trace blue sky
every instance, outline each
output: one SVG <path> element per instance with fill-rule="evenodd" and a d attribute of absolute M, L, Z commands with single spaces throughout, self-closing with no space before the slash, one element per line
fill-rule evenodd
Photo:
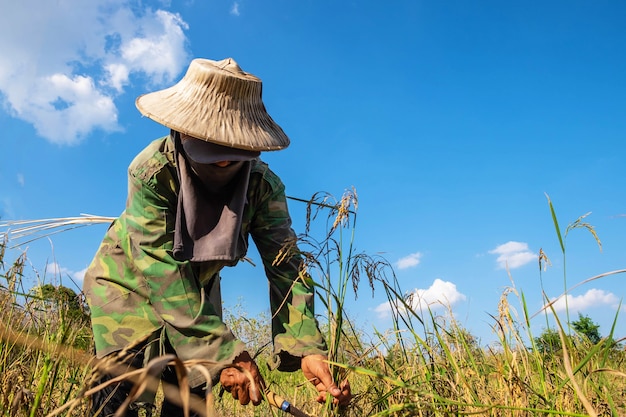
<path fill-rule="evenodd" d="M 0 219 L 13 220 L 76 216 L 82 213 L 115 216 L 124 208 L 127 165 L 146 144 L 169 131 L 139 114 L 133 103 L 138 95 L 171 85 L 181 77 L 191 58 L 234 58 L 243 69 L 263 79 L 265 107 L 291 138 L 290 148 L 262 156 L 285 181 L 288 195 L 306 199 L 320 190 L 338 197 L 354 186 L 359 198 L 356 250 L 383 255 L 393 266 L 402 289 L 419 295 L 441 314 L 437 301 L 447 301 L 460 323 L 484 340 L 493 340 L 491 314 L 496 314 L 500 295 L 513 283 L 525 296 L 531 313 L 543 305 L 537 255 L 543 249 L 552 263 L 540 276 L 549 298 L 563 293 L 565 275 L 570 287 L 595 275 L 626 267 L 626 163 L 626 54 L 626 3 L 618 1 L 480 2 L 454 1 L 339 2 L 323 1 L 185 1 L 67 0 L 52 2 L 25 0 L 5 5 L 0 20 L 0 124 L 2 128 L 0 176 Z M 80 280 L 106 229 L 103 225 L 76 230 L 26 245 L 33 274 L 43 280 Z M 575 288 L 569 299 L 570 312 L 589 315 L 606 335 L 624 294 L 623 275 L 612 275 Z M 245 265 L 225 272 L 223 288 L 227 306 L 242 301 L 251 312 L 267 309 L 262 268 Z M 389 323 L 382 289 L 373 295 L 364 289 L 348 308 L 361 327 L 384 329 Z M 576 228 L 567 234 L 565 263 L 555 232 L 546 197 L 553 201 L 561 228 L 590 212 L 584 221 L 594 226 L 602 244 L 602 251 L 588 231 Z M 303 232 L 305 206 L 292 200 L 290 205 L 296 231 Z M 540 317 L 533 321 L 533 330 L 539 333 L 546 322 Z M 625 336 L 624 319 L 619 315 L 617 332 Z"/>

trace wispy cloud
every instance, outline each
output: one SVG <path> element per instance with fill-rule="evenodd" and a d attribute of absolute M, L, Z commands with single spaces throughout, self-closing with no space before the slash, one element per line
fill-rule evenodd
<path fill-rule="evenodd" d="M 25 178 L 23 174 L 19 173 L 17 175 L 17 181 L 19 185 L 23 187 L 25 184 Z"/>
<path fill-rule="evenodd" d="M 457 290 L 456 284 L 448 281 L 444 281 L 439 278 L 435 279 L 430 287 L 426 289 L 415 289 L 405 297 L 405 301 L 410 305 L 413 310 L 418 311 L 438 310 L 449 306 L 450 307 L 466 299 L 466 296 Z M 388 316 L 392 308 L 391 303 L 387 302 L 381 304 L 374 309 L 382 317 Z M 402 306 L 401 302 L 398 306 Z"/>
<path fill-rule="evenodd" d="M 0 15 L 0 91 L 0 96 L 10 115 L 32 124 L 40 136 L 57 144 L 76 144 L 95 129 L 110 131 L 120 130 L 115 99 L 129 83 L 129 76 L 134 73 L 146 75 L 154 84 L 170 82 L 181 72 L 187 61 L 185 29 L 187 25 L 178 14 L 162 10 L 153 10 L 132 0 L 69 0 L 61 2 L 42 2 L 38 0 L 16 1 Z"/>
<path fill-rule="evenodd" d="M 239 3 L 240 2 L 234 2 L 230 11 L 231 14 L 236 16 L 240 16 Z"/>
<path fill-rule="evenodd" d="M 511 269 L 515 269 L 525 265 L 537 259 L 537 255 L 530 251 L 527 243 L 513 241 L 509 241 L 496 247 L 495 249 L 489 251 L 490 254 L 498 255 L 496 260 L 498 267 L 503 269 L 507 268 Z"/>
<path fill-rule="evenodd" d="M 419 252 L 416 252 L 399 259 L 396 263 L 397 268 L 401 270 L 414 267 L 418 265 L 421 261 L 423 254 Z"/>
<path fill-rule="evenodd" d="M 13 201 L 10 197 L 4 196 L 0 198 L 0 219 L 10 219 L 15 217 L 15 211 L 13 206 Z"/>
<path fill-rule="evenodd" d="M 569 294 L 565 297 L 558 299 L 552 306 L 556 312 L 563 312 L 567 310 L 571 312 L 582 312 L 590 308 L 597 307 L 606 307 L 617 308 L 619 304 L 619 299 L 615 294 L 598 289 L 591 289 L 582 295 L 574 296 Z"/>

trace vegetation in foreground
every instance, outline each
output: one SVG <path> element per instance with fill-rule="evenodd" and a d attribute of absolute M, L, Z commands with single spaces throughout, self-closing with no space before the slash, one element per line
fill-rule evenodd
<path fill-rule="evenodd" d="M 523 294 L 510 286 L 501 296 L 491 326 L 498 338 L 497 346 L 481 346 L 476 338 L 456 322 L 451 314 L 443 316 L 415 311 L 412 303 L 397 286 L 391 266 L 383 259 L 356 252 L 354 239 L 357 205 L 356 194 L 345 193 L 339 204 L 329 203 L 328 196 L 315 196 L 309 207 L 309 226 L 317 222 L 318 209 L 330 210 L 321 241 L 314 240 L 308 227 L 299 244 L 306 258 L 306 270 L 315 280 L 322 309 L 318 308 L 329 346 L 333 371 L 338 379 L 349 378 L 354 394 L 352 405 L 342 409 L 316 404 L 314 388 L 303 381 L 302 375 L 266 371 L 270 318 L 263 315 L 248 318 L 241 304 L 226 310 L 226 320 L 234 331 L 258 354 L 257 360 L 270 389 L 310 415 L 321 416 L 446 416 L 471 415 L 508 416 L 626 416 L 626 353 L 614 325 L 607 335 L 601 335 L 597 325 L 587 316 L 579 315 L 577 320 L 559 318 L 548 304 L 543 316 L 554 315 L 557 324 L 547 326 L 539 336 L 530 332 L 531 319 Z M 95 371 L 100 365 L 93 360 L 88 314 L 81 295 L 54 283 L 43 283 L 29 290 L 22 287 L 27 268 L 26 253 L 13 260 L 5 259 L 7 239 L 0 240 L 0 416 L 85 416 Z M 387 294 L 392 309 L 394 328 L 370 341 L 357 328 L 344 309 L 345 300 L 363 283 Z M 242 407 L 227 394 L 222 397 L 217 386 L 207 404 L 197 405 L 209 416 L 263 416 L 284 414 L 264 403 L 258 407 Z M 592 227 L 579 218 L 561 234 L 553 206 L 548 202 L 565 259 L 565 240 L 571 229 L 586 228 L 598 240 Z M 143 387 L 145 374 L 121 374 Z M 569 287 L 564 275 L 565 293 Z"/>

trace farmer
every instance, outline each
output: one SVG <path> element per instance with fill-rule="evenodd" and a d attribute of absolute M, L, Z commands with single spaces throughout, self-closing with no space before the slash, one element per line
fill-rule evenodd
<path fill-rule="evenodd" d="M 196 367 L 189 371 L 189 384 L 195 394 L 204 395 L 205 386 L 220 382 L 223 388 L 242 404 L 261 404 L 263 382 L 256 365 L 242 342 L 237 340 L 221 319 L 220 269 L 235 265 L 245 257 L 250 235 L 260 253 L 269 285 L 273 342 L 272 368 L 289 372 L 302 368 L 304 375 L 318 390 L 320 403 L 331 393 L 335 404 L 346 404 L 351 396 L 349 384 L 345 382 L 338 387 L 332 377 L 326 360 L 326 346 L 314 316 L 314 293 L 310 277 L 299 273 L 302 258 L 294 251 L 278 263 L 277 256 L 286 243 L 295 241 L 282 182 L 259 157 L 261 151 L 281 150 L 289 145 L 289 138 L 268 114 L 262 101 L 262 81 L 255 76 L 242 70 L 232 58 L 219 61 L 194 59 L 184 77 L 174 86 L 138 97 L 135 104 L 143 115 L 169 128 L 170 135 L 150 143 L 130 164 L 126 208 L 110 227 L 85 276 L 84 289 L 90 309 L 97 356 L 137 367 L 160 355 L 174 354 L 181 360 L 206 360 L 211 382 Z M 132 385 L 127 381 L 101 391 L 92 397 L 92 415 L 107 416 L 114 414 L 127 397 Z M 161 416 L 183 416 L 183 411 L 176 403 L 165 399 Z M 159 377 L 164 381 L 177 384 L 175 369 L 167 367 Z M 137 416 L 136 404 L 130 404 L 126 416 Z M 230 364 L 249 371 L 255 381 L 251 384 L 245 374 Z M 104 374 L 99 382 L 107 381 L 113 375 Z"/>

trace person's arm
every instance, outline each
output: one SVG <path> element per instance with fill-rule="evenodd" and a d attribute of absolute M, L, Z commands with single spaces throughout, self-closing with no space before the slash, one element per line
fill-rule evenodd
<path fill-rule="evenodd" d="M 253 199 L 250 204 L 254 205 L 255 212 L 250 225 L 250 232 L 261 257 L 269 283 L 272 320 L 272 333 L 274 345 L 274 364 L 280 371 L 293 371 L 299 369 L 301 357 L 311 354 L 326 354 L 326 346 L 314 315 L 314 288 L 311 278 L 300 273 L 301 256 L 294 252 L 277 262 L 277 255 L 282 252 L 288 242 L 295 243 L 296 236 L 291 226 L 283 184 L 275 174 L 266 167 L 261 179 L 257 178 L 251 179 L 251 184 L 256 187 Z"/>
<path fill-rule="evenodd" d="M 279 370 L 292 371 L 301 368 L 305 376 L 318 390 L 318 402 L 325 402 L 327 393 L 332 395 L 336 404 L 345 405 L 351 400 L 350 384 L 344 380 L 339 388 L 333 379 L 327 360 L 327 348 L 314 316 L 314 283 L 309 275 L 301 272 L 302 258 L 297 249 L 296 240 L 287 206 L 284 185 L 276 175 L 267 168 L 258 187 L 259 193 L 255 201 L 258 205 L 250 230 L 263 262 L 270 286 L 270 302 L 272 314 L 272 330 L 274 342 L 274 360 Z M 285 252 L 287 242 L 292 245 L 293 250 Z"/>

